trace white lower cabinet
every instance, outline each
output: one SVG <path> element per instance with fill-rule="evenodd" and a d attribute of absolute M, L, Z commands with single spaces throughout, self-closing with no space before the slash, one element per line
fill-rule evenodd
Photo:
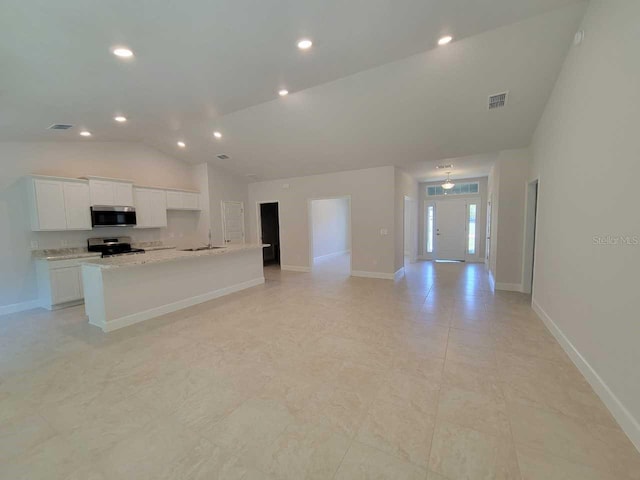
<path fill-rule="evenodd" d="M 82 277 L 81 262 L 86 259 L 57 260 L 57 261 L 38 260 L 36 263 L 39 297 L 41 306 L 50 310 L 82 303 L 84 297 Z"/>

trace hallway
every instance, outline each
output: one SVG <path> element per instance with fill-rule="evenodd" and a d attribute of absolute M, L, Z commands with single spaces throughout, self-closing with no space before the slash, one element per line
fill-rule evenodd
<path fill-rule="evenodd" d="M 640 456 L 530 307 L 527 295 L 492 292 L 484 265 L 422 262 L 407 266 L 406 275 L 399 282 L 334 275 L 321 271 L 306 275 L 266 267 L 267 284 L 105 335 L 87 324 L 82 306 L 55 312 L 37 310 L 5 317 L 0 325 L 0 478 L 59 479 L 83 478 L 108 479 L 214 478 L 333 479 L 387 478 L 392 479 L 639 479 Z"/>

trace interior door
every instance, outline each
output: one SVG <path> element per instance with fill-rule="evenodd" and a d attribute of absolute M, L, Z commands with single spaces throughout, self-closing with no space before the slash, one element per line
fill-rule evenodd
<path fill-rule="evenodd" d="M 222 204 L 223 226 L 223 231 L 225 244 L 239 244 L 244 243 L 245 239 L 244 224 L 244 211 L 243 202 L 229 201 L 223 201 Z"/>
<path fill-rule="evenodd" d="M 446 260 L 465 260 L 466 205 L 466 200 L 448 200 L 437 202 L 436 208 L 436 258 Z"/>

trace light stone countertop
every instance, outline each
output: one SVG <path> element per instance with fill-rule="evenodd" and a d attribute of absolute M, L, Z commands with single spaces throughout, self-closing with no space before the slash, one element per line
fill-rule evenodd
<path fill-rule="evenodd" d="M 100 258 L 101 254 L 97 252 L 90 252 L 85 248 L 62 248 L 58 249 L 51 249 L 32 251 L 32 257 L 37 260 L 42 260 L 53 261 L 74 259 L 87 258 Z"/>
<path fill-rule="evenodd" d="M 70 247 L 67 248 L 36 250 L 32 251 L 32 257 L 37 260 L 55 261 L 64 260 L 88 258 L 100 258 L 101 254 L 98 252 L 89 252 L 86 247 Z M 149 244 L 133 244 L 134 248 L 142 248 L 149 252 L 153 251 L 175 249 L 175 245 L 164 245 L 153 242 L 149 242 Z"/>
<path fill-rule="evenodd" d="M 167 249 L 152 251 L 142 254 L 127 255 L 94 259 L 82 262 L 85 265 L 95 266 L 104 269 L 138 266 L 148 264 L 175 261 L 189 259 L 199 257 L 223 255 L 243 251 L 261 249 L 266 245 L 258 244 L 242 244 L 238 245 L 230 245 L 210 250 L 193 251 L 171 250 Z"/>

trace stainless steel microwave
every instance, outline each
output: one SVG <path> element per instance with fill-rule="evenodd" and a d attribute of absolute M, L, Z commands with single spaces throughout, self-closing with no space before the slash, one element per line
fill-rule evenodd
<path fill-rule="evenodd" d="M 91 206 L 91 213 L 92 227 L 96 228 L 105 227 L 132 227 L 136 225 L 136 213 L 134 207 L 126 206 Z"/>

